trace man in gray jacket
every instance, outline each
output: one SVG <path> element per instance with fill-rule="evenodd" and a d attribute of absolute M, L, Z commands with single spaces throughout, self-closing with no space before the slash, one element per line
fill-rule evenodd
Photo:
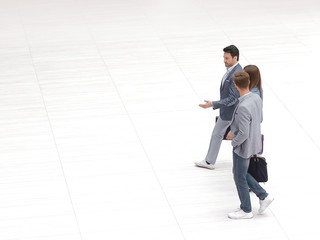
<path fill-rule="evenodd" d="M 238 63 L 239 59 L 239 51 L 237 47 L 233 45 L 229 46 L 224 48 L 224 63 L 227 69 L 227 71 L 223 77 L 221 82 L 220 91 L 220 100 L 216 101 L 212 101 L 206 100 L 204 104 L 199 104 L 199 106 L 205 109 L 211 107 L 215 110 L 215 109 L 219 109 L 220 111 L 219 117 L 213 130 L 207 154 L 204 160 L 199 162 L 195 162 L 196 167 L 201 167 L 209 169 L 214 169 L 216 161 L 224 135 L 229 125 L 236 107 L 239 96 L 239 93 L 234 86 L 233 75 L 236 72 L 242 72 L 242 66 Z"/>
<path fill-rule="evenodd" d="M 239 103 L 235 110 L 231 123 L 231 128 L 233 152 L 233 170 L 234 180 L 240 201 L 240 209 L 228 214 L 228 217 L 232 219 L 247 219 L 253 217 L 251 206 L 249 191 L 249 187 L 256 195 L 260 200 L 260 207 L 258 212 L 262 214 L 271 203 L 274 198 L 268 194 L 252 176 L 248 173 L 248 169 L 251 156 L 258 153 L 261 149 L 261 132 L 260 128 L 262 105 L 262 99 L 256 94 L 251 93 L 249 89 L 249 84 L 250 82 L 248 73 L 244 72 L 238 72 L 234 74 L 234 82 L 236 87 L 240 94 Z"/>

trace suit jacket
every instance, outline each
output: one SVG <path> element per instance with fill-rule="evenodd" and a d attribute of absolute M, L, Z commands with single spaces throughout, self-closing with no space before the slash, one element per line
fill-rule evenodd
<path fill-rule="evenodd" d="M 213 101 L 213 109 L 220 109 L 220 113 L 219 115 L 222 120 L 229 121 L 231 120 L 235 109 L 237 105 L 238 99 L 240 97 L 239 93 L 235 87 L 233 73 L 243 71 L 241 66 L 239 63 L 238 65 L 234 67 L 230 73 L 228 75 L 223 85 L 221 85 L 220 90 L 220 100 L 218 101 Z"/>
<path fill-rule="evenodd" d="M 234 113 L 233 118 L 231 122 L 231 133 L 233 138 L 232 141 L 233 151 L 238 155 L 243 158 L 248 158 L 253 155 L 259 153 L 261 149 L 261 131 L 260 124 L 261 120 L 262 102 L 261 98 L 256 94 L 249 92 L 249 93 L 239 98 L 239 103 Z"/>

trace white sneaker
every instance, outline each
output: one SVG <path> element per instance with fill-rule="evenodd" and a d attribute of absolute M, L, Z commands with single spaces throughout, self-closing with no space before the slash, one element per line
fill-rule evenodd
<path fill-rule="evenodd" d="M 272 202 L 274 199 L 274 197 L 269 195 L 263 200 L 259 200 L 260 206 L 259 211 L 258 209 L 259 214 L 262 214 Z"/>
<path fill-rule="evenodd" d="M 199 167 L 210 169 L 212 170 L 216 168 L 215 167 L 213 164 L 207 164 L 207 163 L 204 159 L 203 161 L 197 162 L 195 162 L 195 164 L 198 168 Z"/>
<path fill-rule="evenodd" d="M 235 210 L 237 211 L 228 214 L 228 217 L 232 219 L 249 219 L 253 218 L 253 216 L 252 212 L 247 213 L 245 212 L 241 209 L 239 210 Z"/>

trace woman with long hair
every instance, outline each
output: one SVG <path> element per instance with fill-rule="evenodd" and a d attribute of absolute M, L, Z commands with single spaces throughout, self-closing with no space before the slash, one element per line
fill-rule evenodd
<path fill-rule="evenodd" d="M 252 93 L 258 94 L 261 98 L 263 101 L 263 94 L 261 78 L 260 72 L 259 68 L 255 65 L 248 65 L 243 68 L 243 71 L 249 74 L 250 79 L 250 83 L 249 88 Z M 226 137 L 226 139 L 231 140 L 232 138 L 232 137 L 230 130 Z M 263 115 L 261 112 L 261 123 L 263 120 Z"/>
<path fill-rule="evenodd" d="M 250 83 L 249 87 L 250 91 L 257 94 L 263 99 L 263 93 L 262 88 L 261 77 L 259 68 L 255 65 L 248 65 L 244 67 L 243 71 L 248 73 L 250 77 Z"/>

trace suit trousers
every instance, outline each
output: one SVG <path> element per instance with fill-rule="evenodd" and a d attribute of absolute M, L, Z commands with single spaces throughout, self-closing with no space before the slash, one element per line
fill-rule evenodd
<path fill-rule="evenodd" d="M 207 162 L 214 165 L 216 162 L 217 157 L 219 152 L 222 141 L 226 131 L 230 124 L 230 121 L 225 121 L 223 120 L 219 117 L 216 123 L 212 133 L 208 151 L 205 159 Z"/>

